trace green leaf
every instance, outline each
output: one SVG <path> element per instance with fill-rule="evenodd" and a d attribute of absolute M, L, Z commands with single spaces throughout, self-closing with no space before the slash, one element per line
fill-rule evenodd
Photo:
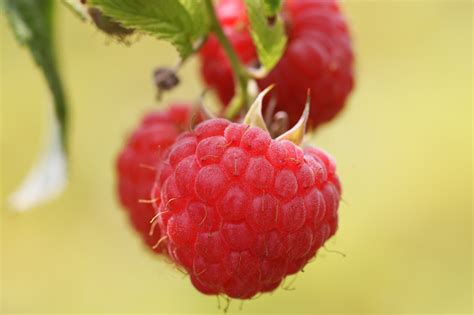
<path fill-rule="evenodd" d="M 282 1 L 280 0 L 264 0 L 263 2 L 265 15 L 268 17 L 272 17 L 276 15 L 280 10 L 281 9 Z"/>
<path fill-rule="evenodd" d="M 193 39 L 197 40 L 204 37 L 209 33 L 210 29 L 210 19 L 203 0 L 180 0 L 181 4 L 185 7 L 192 20 Z"/>
<path fill-rule="evenodd" d="M 65 155 L 67 134 L 67 106 L 64 92 L 55 59 L 53 35 L 53 0 L 4 0 L 2 4 L 13 31 L 19 43 L 28 47 L 36 63 L 43 72 L 52 95 L 54 112 L 51 110 L 50 134 L 46 145 L 36 164 L 32 169 L 18 190 L 11 196 L 10 203 L 16 210 L 24 210 L 55 196 L 65 187 L 67 180 L 67 161 Z M 25 93 L 29 87 L 24 86 Z"/>
<path fill-rule="evenodd" d="M 183 59 L 189 56 L 193 51 L 193 41 L 195 37 L 195 30 L 193 30 L 193 21 L 189 13 L 180 1 L 174 0 L 107 0 L 91 0 L 90 4 L 97 7 L 106 15 L 121 23 L 124 27 L 133 28 L 145 32 L 158 38 L 171 42 L 176 48 Z"/>
<path fill-rule="evenodd" d="M 285 32 L 284 25 L 281 19 L 277 15 L 275 21 L 270 25 L 265 14 L 265 0 L 245 0 L 248 15 L 250 20 L 252 38 L 257 50 L 260 62 L 264 66 L 266 71 L 270 71 L 278 62 L 283 54 L 286 45 L 287 39 Z"/>
<path fill-rule="evenodd" d="M 53 0 L 5 0 L 4 3 L 5 12 L 18 41 L 22 44 L 28 46 L 36 63 L 42 70 L 54 99 L 55 112 L 60 125 L 64 144 L 65 142 L 67 107 L 64 92 L 58 71 L 55 58 L 52 27 L 53 17 Z"/>

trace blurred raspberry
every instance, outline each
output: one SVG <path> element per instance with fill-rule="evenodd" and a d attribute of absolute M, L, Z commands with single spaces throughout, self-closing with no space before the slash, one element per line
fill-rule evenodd
<path fill-rule="evenodd" d="M 173 104 L 163 112 L 152 112 L 145 115 L 140 124 L 129 137 L 118 157 L 116 166 L 118 185 L 118 195 L 121 203 L 128 213 L 132 224 L 139 233 L 147 245 L 152 248 L 157 243 L 161 236 L 159 228 L 153 229 L 153 233 L 150 235 L 151 226 L 150 222 L 155 215 L 150 199 L 152 187 L 154 183 L 156 171 L 164 153 L 182 131 L 189 128 L 192 113 L 190 104 Z M 161 252 L 163 247 L 156 247 L 155 252 Z"/>
<path fill-rule="evenodd" d="M 155 203 L 160 229 L 167 239 L 166 244 L 170 258 L 189 273 L 194 286 L 204 294 L 225 294 L 232 298 L 247 299 L 258 293 L 274 290 L 286 276 L 300 271 L 337 229 L 337 213 L 341 190 L 335 171 L 335 161 L 320 149 L 312 148 L 301 149 L 287 140 L 272 140 L 267 132 L 257 128 L 220 119 L 211 119 L 196 126 L 195 131 L 182 133 L 170 148 L 159 169 L 153 195 L 159 201 Z"/>
<path fill-rule="evenodd" d="M 295 124 L 301 115 L 307 94 L 309 88 L 312 96 L 309 124 L 313 128 L 322 123 L 331 120 L 343 107 L 347 97 L 353 87 L 353 52 L 348 27 L 337 2 L 333 0 L 286 0 L 283 5 L 282 14 L 286 27 L 288 41 L 285 53 L 275 68 L 264 78 L 258 81 L 259 88 L 262 90 L 271 84 L 276 84 L 272 95 L 277 98 L 275 112 L 284 111 L 288 113 L 291 125 Z M 221 0 L 217 6 L 216 10 L 224 31 L 242 62 L 249 66 L 258 64 L 257 54 L 248 30 L 249 26 L 243 0 Z M 202 63 L 201 72 L 206 84 L 216 90 L 223 104 L 228 104 L 234 93 L 234 81 L 230 65 L 226 56 L 215 36 L 210 36 L 200 53 Z"/>

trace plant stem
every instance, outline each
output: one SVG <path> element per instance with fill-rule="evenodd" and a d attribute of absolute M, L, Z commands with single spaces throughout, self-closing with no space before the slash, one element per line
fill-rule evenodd
<path fill-rule="evenodd" d="M 230 62 L 234 77 L 237 84 L 235 94 L 226 111 L 226 118 L 233 118 L 241 110 L 243 106 L 248 106 L 248 94 L 247 90 L 248 82 L 248 76 L 245 68 L 241 64 L 238 57 L 223 30 L 216 15 L 212 0 L 205 0 L 207 9 L 211 22 L 211 28 L 224 50 Z"/>

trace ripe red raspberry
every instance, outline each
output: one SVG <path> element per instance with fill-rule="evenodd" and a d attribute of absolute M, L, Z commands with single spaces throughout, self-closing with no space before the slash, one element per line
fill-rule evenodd
<path fill-rule="evenodd" d="M 152 204 L 145 201 L 150 201 L 151 190 L 155 180 L 156 169 L 164 153 L 182 131 L 188 128 L 191 117 L 191 105 L 185 104 L 174 104 L 162 112 L 152 112 L 145 115 L 142 120 L 140 125 L 136 128 L 128 139 L 118 157 L 116 166 L 118 185 L 118 194 L 122 205 L 127 211 L 133 225 L 148 246 L 152 247 L 157 243 L 161 236 L 159 228 L 153 229 L 153 233 L 150 235 L 151 226 L 150 222 L 155 214 Z M 163 251 L 161 247 L 156 247 L 155 252 Z"/>
<path fill-rule="evenodd" d="M 261 129 L 220 119 L 212 119 L 199 124 L 193 132 L 186 132 L 180 135 L 165 157 L 157 176 L 157 182 L 153 194 L 160 202 L 155 204 L 161 231 L 167 238 L 166 242 L 169 256 L 189 273 L 193 284 L 201 292 L 207 294 L 225 294 L 233 298 L 247 299 L 259 292 L 273 291 L 286 276 L 300 271 L 337 229 L 337 213 L 341 190 L 335 171 L 335 162 L 325 152 L 315 148 L 302 149 L 287 140 L 272 140 L 269 134 Z"/>
<path fill-rule="evenodd" d="M 294 125 L 301 115 L 307 94 L 308 88 L 314 96 L 312 100 L 309 122 L 310 127 L 314 127 L 333 118 L 342 108 L 353 86 L 353 53 L 347 24 L 336 0 L 285 0 L 281 15 L 285 22 L 288 41 L 285 53 L 275 68 L 264 78 L 258 81 L 259 88 L 262 90 L 271 84 L 275 84 L 273 94 L 276 98 L 276 111 L 286 111 L 290 119 L 290 125 Z M 224 30 L 240 59 L 246 65 L 257 64 L 257 55 L 248 30 L 249 25 L 243 0 L 221 0 L 216 8 L 217 14 Z M 211 36 L 200 52 L 202 64 L 201 72 L 205 81 L 210 87 L 215 88 L 223 104 L 228 104 L 234 94 L 234 81 L 230 65 L 226 56 L 215 36 Z"/>

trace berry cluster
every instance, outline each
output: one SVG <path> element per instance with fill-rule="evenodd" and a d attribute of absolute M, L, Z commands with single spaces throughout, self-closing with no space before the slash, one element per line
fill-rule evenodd
<path fill-rule="evenodd" d="M 273 95 L 276 111 L 285 112 L 293 127 L 273 140 L 262 117 L 262 107 L 268 106 L 268 100 L 263 101 L 266 90 L 259 95 L 243 120 L 217 118 L 197 119 L 194 127 L 193 110 L 191 104 L 173 104 L 165 111 L 147 114 L 129 138 L 117 159 L 118 193 L 121 203 L 128 213 L 132 223 L 149 248 L 166 257 L 190 275 L 191 283 L 203 294 L 224 294 L 232 298 L 247 299 L 261 292 L 269 292 L 277 288 L 285 277 L 302 270 L 329 238 L 336 234 L 341 190 L 334 160 L 322 150 L 314 147 L 300 147 L 301 137 L 307 125 L 314 127 L 332 118 L 342 107 L 353 85 L 352 70 L 353 57 L 347 26 L 336 2 L 332 0 L 285 0 L 282 12 L 288 37 L 287 48 L 282 58 L 273 70 L 257 82 L 260 90 L 276 82 Z M 216 11 L 225 32 L 242 62 L 247 66 L 259 64 L 249 32 L 245 8 L 241 0 L 221 0 Z M 215 89 L 224 105 L 228 104 L 234 93 L 233 73 L 223 50 L 215 37 L 211 35 L 200 51 L 204 81 Z M 315 97 L 304 106 L 308 88 Z"/>

